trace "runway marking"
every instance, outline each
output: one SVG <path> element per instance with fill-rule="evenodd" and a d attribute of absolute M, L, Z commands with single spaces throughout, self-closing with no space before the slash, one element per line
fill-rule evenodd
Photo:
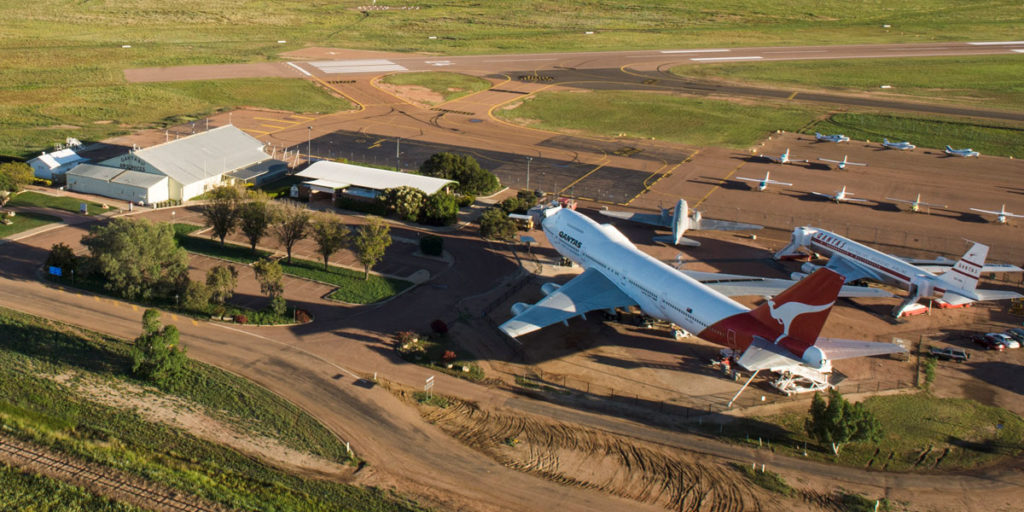
<path fill-rule="evenodd" d="M 798 92 L 796 91 L 794 91 L 791 95 L 787 97 L 788 100 L 792 100 L 793 99 L 797 96 Z"/>
<path fill-rule="evenodd" d="M 361 59 L 359 60 L 313 61 L 308 63 L 324 73 L 331 74 L 358 73 L 387 72 L 394 71 L 406 71 L 407 68 L 385 59 Z"/>
<path fill-rule="evenodd" d="M 243 129 L 243 131 L 248 132 L 261 134 L 266 135 L 268 135 L 272 132 L 267 131 L 251 129 Z"/>
<path fill-rule="evenodd" d="M 603 167 L 608 163 L 606 158 L 604 162 L 599 165 L 576 180 L 572 182 L 568 185 L 559 191 L 557 194 L 560 195 L 573 186 Z"/>
<path fill-rule="evenodd" d="M 292 117 L 305 120 L 314 120 L 317 118 L 312 117 L 297 115 L 298 114 L 293 114 L 289 117 Z"/>
<path fill-rule="evenodd" d="M 356 379 L 360 379 L 361 377 L 348 369 L 337 364 L 307 350 L 261 335 L 224 325 L 218 324 L 211 324 L 218 327 L 254 337 L 297 351 L 334 367 L 346 373 Z"/>
<path fill-rule="evenodd" d="M 292 62 L 287 62 L 287 64 L 297 70 L 303 74 L 307 76 L 312 76 L 312 74 Z"/>
<path fill-rule="evenodd" d="M 1024 53 L 1024 49 L 1011 49 L 1012 52 L 1019 53 Z"/>
<path fill-rule="evenodd" d="M 300 123 L 300 121 L 292 121 L 284 119 L 275 118 L 255 117 L 254 118 L 254 119 L 266 121 L 279 122 L 283 122 L 287 123 L 296 124 Z"/>
<path fill-rule="evenodd" d="M 744 166 L 746 162 L 741 163 L 735 168 L 724 178 L 720 179 L 721 183 L 715 186 L 710 190 L 695 204 L 690 209 L 694 209 L 701 205 L 711 194 L 719 188 L 735 174 L 740 168 Z"/>
<path fill-rule="evenodd" d="M 172 320 L 176 321 L 178 320 L 178 316 L 177 315 L 172 313 L 171 316 Z"/>
<path fill-rule="evenodd" d="M 968 42 L 967 45 L 980 46 L 1003 45 L 1024 45 L 1024 41 L 1004 41 L 998 42 Z"/>
<path fill-rule="evenodd" d="M 760 56 L 744 56 L 740 57 L 717 57 L 695 58 L 689 59 L 692 61 L 710 62 L 717 61 L 729 61 L 752 60 L 759 60 L 763 58 Z"/>
<path fill-rule="evenodd" d="M 511 62 L 534 61 L 549 61 L 558 60 L 555 58 L 526 58 L 524 59 L 508 59 L 492 60 L 482 61 L 483 63 L 500 62 Z"/>
<path fill-rule="evenodd" d="M 648 180 L 657 173 L 653 173 L 644 180 L 645 185 L 641 191 L 624 203 L 620 203 L 624 206 L 628 206 L 636 199 L 648 191 L 661 180 L 670 175 L 680 166 L 685 163 L 690 162 L 701 150 L 696 150 L 685 159 L 679 162 L 662 174 L 655 180 L 649 184 L 646 184 Z"/>
<path fill-rule="evenodd" d="M 290 128 L 293 126 L 279 126 L 263 123 L 262 122 L 260 126 L 278 129 L 283 129 Z"/>
<path fill-rule="evenodd" d="M 693 53 L 706 53 L 725 52 L 729 52 L 731 49 L 694 49 L 690 50 L 663 50 L 659 53 L 666 54 L 670 54 Z"/>
<path fill-rule="evenodd" d="M 366 149 L 375 149 L 381 146 L 383 142 L 387 140 L 388 139 L 380 139 L 376 141 L 371 145 Z"/>
<path fill-rule="evenodd" d="M 826 53 L 830 50 L 791 50 L 789 51 L 768 51 L 762 52 L 768 54 L 787 54 L 794 53 L 792 54 L 803 53 Z"/>

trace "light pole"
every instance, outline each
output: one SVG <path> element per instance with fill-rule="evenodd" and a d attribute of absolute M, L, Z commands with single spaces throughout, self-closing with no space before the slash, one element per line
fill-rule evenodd
<path fill-rule="evenodd" d="M 312 127 L 308 125 L 307 150 L 307 159 L 310 163 L 311 161 L 311 131 Z"/>
<path fill-rule="evenodd" d="M 400 164 L 400 138 L 396 138 L 396 169 L 397 171 L 401 171 Z"/>
<path fill-rule="evenodd" d="M 530 156 L 526 156 L 527 163 L 526 170 L 526 189 L 530 191 L 530 165 L 532 161 L 532 157 Z"/>

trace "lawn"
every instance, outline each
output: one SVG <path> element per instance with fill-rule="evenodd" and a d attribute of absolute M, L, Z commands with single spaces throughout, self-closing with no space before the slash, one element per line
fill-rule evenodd
<path fill-rule="evenodd" d="M 278 260 L 285 274 L 327 283 L 337 287 L 330 295 L 330 299 L 356 304 L 368 304 L 388 298 L 406 289 L 413 284 L 408 281 L 372 275 L 364 281 L 363 273 L 331 265 L 328 270 L 324 269 L 323 263 L 293 258 L 291 264 L 284 259 Z M 249 264 L 261 258 L 270 257 L 271 253 L 259 250 L 254 254 L 249 247 L 235 244 L 227 243 L 222 246 L 219 241 L 206 237 L 188 236 L 192 232 L 203 228 L 200 226 L 178 223 L 175 227 L 179 244 L 190 252 L 211 256 L 245 264 Z"/>
<path fill-rule="evenodd" d="M 1019 110 L 1024 103 L 1024 68 L 1018 55 L 991 55 L 982 56 L 881 59 L 819 60 L 721 64 L 683 65 L 670 69 L 674 74 L 690 78 L 719 78 L 732 81 L 777 87 L 790 87 L 837 90 L 842 92 L 865 93 L 881 98 L 905 99 L 905 94 L 947 103 L 964 103 L 988 109 L 999 108 Z M 881 85 L 890 85 L 892 89 L 880 89 Z"/>
<path fill-rule="evenodd" d="M 751 105 L 727 101 L 619 91 L 595 91 L 591 92 L 543 92 L 528 98 L 521 105 L 511 109 L 496 108 L 493 113 L 500 118 L 548 130 L 576 130 L 600 136 L 616 136 L 623 133 L 628 137 L 653 138 L 699 146 L 748 147 L 775 130 L 797 131 L 808 125 L 822 111 L 791 105 L 779 106 L 763 103 Z"/>
<path fill-rule="evenodd" d="M 919 147 L 942 149 L 948 144 L 956 148 L 970 147 L 984 154 L 1019 158 L 1024 156 L 1024 128 L 1006 126 L 992 121 L 983 125 L 935 118 L 918 118 L 893 115 L 843 113 L 833 115 L 807 128 L 803 132 L 812 134 L 816 131 L 824 133 L 842 133 L 856 140 L 882 141 L 883 137 L 893 141 L 910 141 Z"/>
<path fill-rule="evenodd" d="M 938 0 L 909 0 L 854 8 L 840 0 L 792 0 L 787 3 L 655 0 L 643 2 L 600 0 L 582 3 L 532 0 L 461 3 L 411 0 L 402 4 L 418 8 L 361 13 L 354 3 L 326 4 L 296 0 L 239 3 L 227 0 L 168 2 L 137 0 L 126 6 L 116 2 L 82 2 L 74 5 L 75 23 L 66 23 L 68 3 L 62 0 L 40 0 L 36 2 L 2 2 L 0 16 L 5 22 L 0 48 L 5 60 L 0 73 L 0 154 L 28 158 L 71 135 L 88 142 L 143 128 L 161 127 L 239 105 L 317 112 L 348 108 L 346 104 L 298 80 L 239 80 L 166 84 L 127 84 L 122 74 L 126 68 L 281 60 L 278 53 L 313 46 L 430 53 L 441 55 L 740 46 L 1018 39 L 1024 4 L 1009 0 L 983 0 L 968 7 Z"/>
<path fill-rule="evenodd" d="M 96 463 L 108 465 L 241 510 L 324 510 L 342 507 L 348 510 L 419 510 L 416 506 L 390 493 L 320 480 L 308 480 L 275 470 L 234 450 L 194 437 L 190 433 L 160 424 L 149 423 L 134 412 L 105 406 L 77 395 L 71 387 L 58 384 L 53 376 L 72 375 L 109 382 L 116 388 L 119 381 L 131 382 L 129 347 L 124 341 L 0 308 L 0 372 L 0 423 L 8 433 Z M 178 386 L 175 395 L 245 432 L 274 437 L 286 445 L 339 462 L 349 459 L 344 445 L 330 432 L 298 408 L 246 380 L 191 360 Z M 165 395 L 162 391 L 148 388 L 146 394 Z"/>
<path fill-rule="evenodd" d="M 88 215 L 96 215 L 110 211 L 104 208 L 98 203 L 82 200 L 74 197 L 64 196 L 53 196 L 32 191 L 25 191 L 16 195 L 8 202 L 8 206 L 35 207 L 44 207 L 62 210 L 74 213 L 79 213 L 81 204 L 84 202 L 87 206 L 87 211 Z"/>
<path fill-rule="evenodd" d="M 390 75 L 382 78 L 380 82 L 398 86 L 411 85 L 424 87 L 435 93 L 439 94 L 443 99 L 440 103 L 448 102 L 461 97 L 480 91 L 489 89 L 492 85 L 489 81 L 476 77 L 457 73 L 439 72 L 416 72 Z"/>
<path fill-rule="evenodd" d="M 762 445 L 782 454 L 803 456 L 803 448 L 806 443 L 808 456 L 818 460 L 836 462 L 854 467 L 903 472 L 924 471 L 959 471 L 990 466 L 1017 456 L 1024 450 L 1024 419 L 1002 408 L 983 405 L 973 400 L 935 397 L 925 393 L 871 397 L 865 401 L 865 407 L 879 419 L 883 428 L 883 437 L 879 443 L 855 442 L 843 445 L 838 460 L 833 458 L 830 448 L 817 446 L 806 434 L 803 428 L 806 412 L 744 420 L 727 428 L 720 434 L 718 427 L 710 431 L 715 435 L 724 435 L 745 444 Z"/>
<path fill-rule="evenodd" d="M 13 222 L 10 225 L 0 224 L 0 238 L 3 238 L 45 225 L 57 222 L 61 222 L 60 218 L 51 215 L 39 214 L 32 212 L 20 212 L 14 217 L 7 217 Z"/>

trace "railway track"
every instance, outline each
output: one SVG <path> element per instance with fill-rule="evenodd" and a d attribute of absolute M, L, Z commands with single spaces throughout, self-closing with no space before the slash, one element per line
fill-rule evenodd
<path fill-rule="evenodd" d="M 115 469 L 98 467 L 19 442 L 5 437 L 0 437 L 0 460 L 36 473 L 39 473 L 84 487 L 100 495 L 127 502 L 152 510 L 175 512 L 224 512 L 226 508 L 202 502 L 199 498 L 153 484 L 141 482 Z"/>

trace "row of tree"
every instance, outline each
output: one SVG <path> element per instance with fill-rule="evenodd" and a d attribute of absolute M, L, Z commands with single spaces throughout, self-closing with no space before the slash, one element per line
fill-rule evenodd
<path fill-rule="evenodd" d="M 323 258 L 325 270 L 329 270 L 329 258 L 341 249 L 351 249 L 364 268 L 364 278 L 368 279 L 369 270 L 380 261 L 391 242 L 389 227 L 382 219 L 368 216 L 366 224 L 352 230 L 335 214 L 313 212 L 296 203 L 271 201 L 265 193 L 231 186 L 222 186 L 211 191 L 207 202 L 201 207 L 201 211 L 214 237 L 218 238 L 223 246 L 226 238 L 237 229 L 244 234 L 254 252 L 260 241 L 269 233 L 274 233 L 287 255 L 287 262 L 291 263 L 293 247 L 302 239 L 311 238 L 317 244 L 317 253 Z"/>
<path fill-rule="evenodd" d="M 497 205 L 486 210 L 479 219 L 480 233 L 484 238 L 495 240 L 510 241 L 515 239 L 517 228 L 516 223 L 509 217 L 509 213 L 525 213 L 536 204 L 538 199 L 535 193 L 530 191 L 520 190 L 515 197 L 508 198 Z"/>
<path fill-rule="evenodd" d="M 21 162 L 5 162 L 0 165 L 0 208 L 4 207 L 10 199 L 14 195 L 22 190 L 24 186 L 32 183 L 34 179 L 34 171 L 28 164 Z"/>

